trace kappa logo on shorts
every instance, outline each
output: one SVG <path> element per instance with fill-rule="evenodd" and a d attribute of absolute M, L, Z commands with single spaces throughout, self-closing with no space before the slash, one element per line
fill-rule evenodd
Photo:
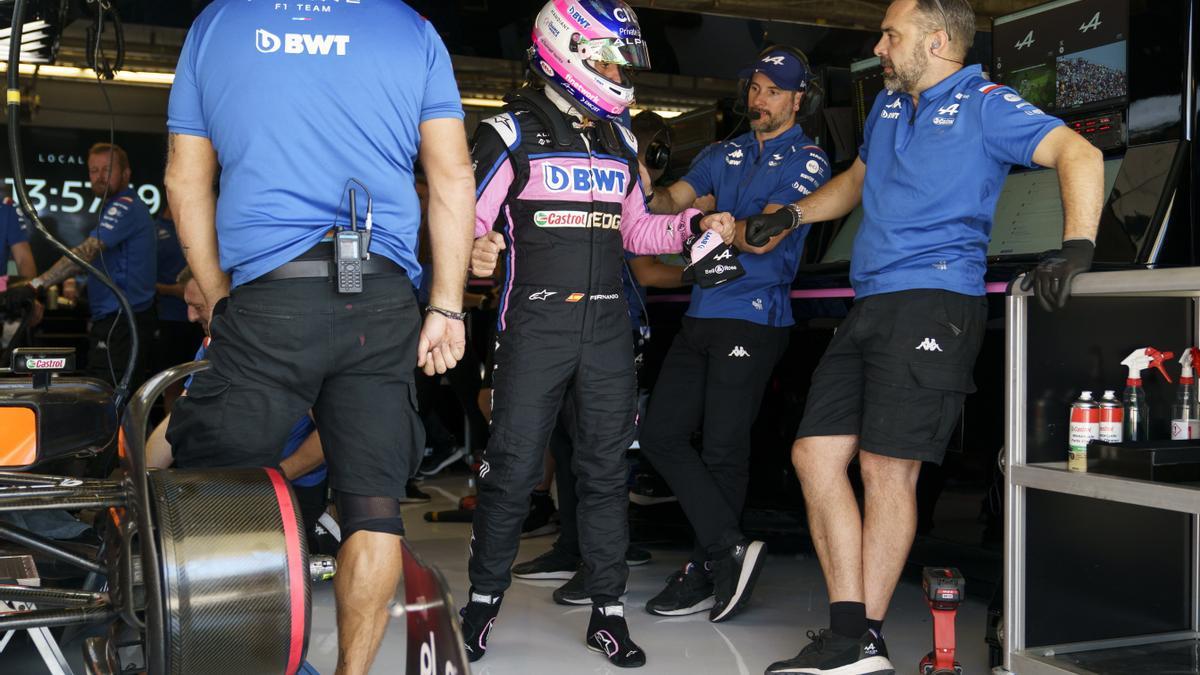
<path fill-rule="evenodd" d="M 926 338 L 914 349 L 932 352 L 943 352 L 943 350 L 934 338 Z"/>
<path fill-rule="evenodd" d="M 739 345 L 734 347 L 728 355 L 730 357 L 743 358 L 750 357 L 750 353 L 742 346 Z"/>

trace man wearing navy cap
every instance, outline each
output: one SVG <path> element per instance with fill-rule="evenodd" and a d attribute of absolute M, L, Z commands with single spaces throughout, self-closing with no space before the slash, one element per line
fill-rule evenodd
<path fill-rule="evenodd" d="M 1044 308 L 1061 307 L 1070 293 L 1071 277 L 1089 268 L 1103 199 L 1102 153 L 1007 87 L 986 81 L 979 65 L 962 67 L 976 30 L 975 16 L 967 0 L 895 0 L 888 9 L 875 50 L 884 68 L 885 86 L 868 114 L 861 151 L 853 166 L 810 197 L 747 225 L 751 234 L 843 217 L 861 200 L 865 215 L 851 255 L 851 281 L 857 298 L 815 371 L 791 456 L 803 488 L 812 539 L 824 573 L 831 602 L 829 628 L 807 633 L 811 641 L 796 657 L 770 665 L 766 672 L 845 675 L 894 673 L 881 633 L 882 623 L 916 531 L 916 484 L 922 461 L 940 463 L 966 394 L 973 391 L 972 373 L 988 318 L 983 275 L 996 200 L 1012 165 L 1052 167 L 1059 171 L 1065 220 L 1063 248 L 1048 253 L 1031 277 Z M 866 494 L 862 513 L 847 475 L 847 466 L 857 457 Z"/>
<path fill-rule="evenodd" d="M 789 293 L 808 230 L 784 231 L 753 246 L 745 238 L 745 217 L 776 211 L 817 189 L 831 176 L 827 157 L 795 122 L 809 84 L 807 64 L 792 50 L 775 48 L 764 51 L 741 75 L 749 80 L 747 101 L 751 131 L 704 153 L 683 179 L 656 192 L 650 206 L 655 212 L 672 212 L 691 205 L 698 196 L 713 195 L 717 210 L 731 212 L 738 220 L 735 241 L 745 275 L 709 288 L 694 286 L 690 306 L 662 367 L 641 432 L 642 451 L 672 487 L 696 534 L 696 547 L 689 562 L 646 607 L 651 614 L 674 616 L 709 610 L 710 621 L 723 621 L 733 616 L 748 599 L 765 553 L 763 542 L 747 541 L 739 525 L 749 477 L 750 433 L 769 375 L 785 350 L 793 321 Z M 698 429 L 703 431 L 703 447 L 699 455 L 691 445 L 691 435 Z"/>

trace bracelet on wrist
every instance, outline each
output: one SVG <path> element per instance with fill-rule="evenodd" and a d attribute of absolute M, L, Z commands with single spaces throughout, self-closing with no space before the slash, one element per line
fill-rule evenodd
<path fill-rule="evenodd" d="M 430 304 L 426 307 L 426 313 L 435 313 L 453 320 L 464 321 L 467 316 L 466 312 L 457 312 Z"/>
<path fill-rule="evenodd" d="M 793 203 L 785 207 L 791 212 L 793 217 L 792 224 L 792 230 L 803 224 L 804 217 L 803 210 L 798 204 Z"/>

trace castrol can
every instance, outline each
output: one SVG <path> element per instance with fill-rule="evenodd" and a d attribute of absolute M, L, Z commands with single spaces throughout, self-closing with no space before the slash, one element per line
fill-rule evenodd
<path fill-rule="evenodd" d="M 1116 396 L 1114 390 L 1106 390 L 1102 399 L 1098 402 L 1099 412 L 1099 440 L 1108 443 L 1121 443 L 1123 439 L 1124 407 L 1122 403 Z"/>
<path fill-rule="evenodd" d="M 1092 440 L 1098 439 L 1100 414 L 1099 408 L 1090 391 L 1083 391 L 1078 399 L 1072 404 L 1070 417 L 1069 432 L 1069 444 L 1068 467 L 1069 471 L 1087 471 L 1087 444 Z"/>

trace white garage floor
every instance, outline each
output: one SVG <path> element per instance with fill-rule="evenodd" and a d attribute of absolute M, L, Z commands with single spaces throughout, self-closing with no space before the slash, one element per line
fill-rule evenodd
<path fill-rule="evenodd" d="M 705 614 L 674 618 L 653 617 L 642 610 L 646 601 L 662 588 L 665 578 L 683 563 L 688 552 L 682 548 L 651 547 L 654 558 L 649 564 L 632 568 L 626 601 L 628 619 L 635 638 L 648 654 L 648 664 L 637 672 L 647 675 L 698 674 L 744 675 L 761 673 L 770 662 L 794 655 L 805 642 L 804 633 L 827 625 L 827 600 L 817 561 L 809 556 L 770 554 L 749 607 L 734 620 L 717 625 L 708 622 Z M 503 609 L 493 631 L 487 656 L 474 666 L 475 675 L 556 675 L 616 673 L 620 670 L 583 646 L 589 607 L 568 608 L 553 604 L 550 596 L 557 582 L 515 582 L 505 597 Z M 410 543 L 427 562 L 441 569 L 456 599 L 464 598 L 468 584 L 466 570 L 469 524 L 424 523 L 423 512 L 452 508 L 465 490 L 465 478 L 458 476 L 427 482 L 423 487 L 435 497 L 432 503 L 404 507 Z M 899 588 L 884 630 L 890 654 L 899 674 L 916 675 L 919 660 L 931 647 L 931 620 L 918 585 L 905 582 Z M 337 651 L 332 583 L 314 586 L 312 627 L 307 660 L 323 675 L 333 674 Z M 983 601 L 968 599 L 958 616 L 959 658 L 967 675 L 987 674 L 987 648 L 983 640 L 986 611 Z M 48 672 L 23 633 L 0 656 L 0 672 L 27 675 Z M 403 673 L 405 661 L 405 633 L 402 619 L 391 625 L 372 673 L 393 675 Z M 544 552 L 553 542 L 553 536 L 523 540 L 518 562 Z M 75 673 L 83 673 L 80 654 L 81 636 L 62 646 Z"/>
<path fill-rule="evenodd" d="M 809 556 L 769 555 L 750 606 L 734 620 L 720 624 L 709 623 L 705 614 L 674 618 L 656 617 L 643 612 L 644 603 L 661 589 L 666 578 L 688 555 L 682 548 L 651 548 L 655 558 L 647 565 L 631 568 L 626 607 L 633 636 L 648 654 L 648 664 L 637 672 L 659 675 L 710 673 L 737 675 L 761 673 L 772 661 L 793 656 L 805 642 L 804 631 L 818 629 L 828 623 L 827 599 L 817 560 Z M 473 665 L 476 675 L 604 674 L 622 671 L 583 646 L 589 607 L 569 608 L 554 604 L 550 596 L 557 582 L 515 582 L 506 595 L 500 617 L 492 633 L 486 658 Z M 457 477 L 430 481 L 422 487 L 434 497 L 433 503 L 404 507 L 410 544 L 445 576 L 457 602 L 465 596 L 468 585 L 466 570 L 469 524 L 424 523 L 423 512 L 451 508 L 465 490 L 464 479 Z M 883 631 L 898 674 L 916 674 L 918 661 L 931 649 L 931 619 L 918 584 L 901 583 Z M 325 583 L 314 590 L 314 607 L 308 661 L 322 673 L 332 673 L 337 658 L 332 585 Z M 987 607 L 977 599 L 969 599 L 958 613 L 959 658 L 967 675 L 987 674 L 987 650 L 983 638 Z M 405 655 L 404 627 L 398 623 L 390 628 L 372 673 L 402 673 Z M 518 563 L 544 552 L 553 541 L 553 536 L 523 540 Z"/>

